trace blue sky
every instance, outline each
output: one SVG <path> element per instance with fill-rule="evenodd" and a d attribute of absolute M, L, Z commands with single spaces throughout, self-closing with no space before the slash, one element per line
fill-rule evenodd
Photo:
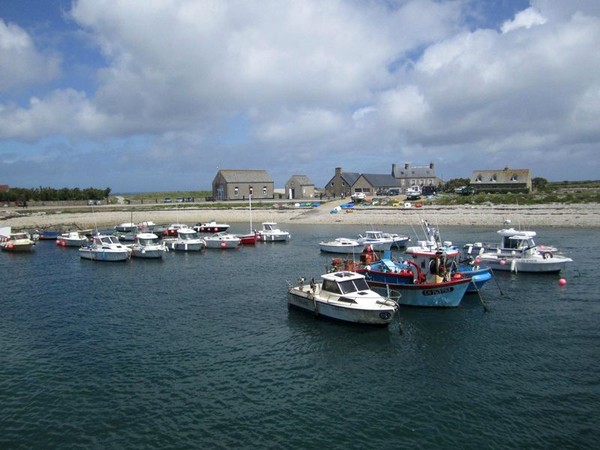
<path fill-rule="evenodd" d="M 435 165 L 437 174 L 445 180 L 469 176 L 473 170 L 509 167 L 531 169 L 533 175 L 554 181 L 600 179 L 600 51 L 600 3 L 596 0 L 327 0 L 3 0 L 0 4 L 0 183 L 16 187 L 109 187 L 115 192 L 209 189 L 218 169 L 266 169 L 280 188 L 294 174 L 308 175 L 318 187 L 327 184 L 337 166 L 351 172 L 390 173 L 392 164 Z"/>

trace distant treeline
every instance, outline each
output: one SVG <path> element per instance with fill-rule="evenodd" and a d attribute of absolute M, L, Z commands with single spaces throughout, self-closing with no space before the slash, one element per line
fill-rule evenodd
<path fill-rule="evenodd" d="M 11 188 L 6 192 L 0 193 L 0 198 L 4 201 L 65 201 L 88 200 L 94 200 L 105 199 L 110 195 L 111 189 L 107 188 L 103 189 L 91 188 L 79 189 L 81 188 L 64 188 L 58 189 L 46 187 L 41 187 L 37 188 Z"/>

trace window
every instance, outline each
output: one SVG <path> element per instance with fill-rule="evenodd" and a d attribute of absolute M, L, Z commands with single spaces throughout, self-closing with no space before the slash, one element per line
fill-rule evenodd
<path fill-rule="evenodd" d="M 235 197 L 239 196 L 239 188 L 236 186 L 234 189 L 234 196 L 237 196 Z"/>
<path fill-rule="evenodd" d="M 265 186 L 263 186 L 263 195 L 266 196 L 267 194 L 267 187 Z"/>
<path fill-rule="evenodd" d="M 513 174 L 510 179 L 510 181 L 518 181 L 518 176 L 517 174 Z"/>

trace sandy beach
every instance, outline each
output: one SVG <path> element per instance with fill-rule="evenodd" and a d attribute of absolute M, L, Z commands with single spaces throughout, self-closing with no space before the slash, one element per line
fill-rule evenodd
<path fill-rule="evenodd" d="M 260 228 L 261 222 L 272 221 L 282 224 L 353 224 L 371 226 L 418 225 L 423 218 L 436 225 L 453 226 L 487 226 L 500 228 L 505 220 L 510 219 L 514 227 L 533 228 L 542 226 L 565 227 L 600 227 L 600 204 L 553 204 L 528 206 L 508 205 L 484 206 L 436 206 L 426 205 L 420 208 L 358 206 L 352 210 L 335 213 L 330 212 L 341 202 L 325 202 L 319 207 L 308 209 L 277 206 L 252 210 L 253 228 Z M 99 207 L 89 212 L 70 212 L 66 209 L 42 209 L 20 210 L 13 208 L 1 211 L 0 226 L 10 226 L 14 229 L 84 229 L 113 227 L 121 223 L 151 221 L 157 224 L 184 223 L 192 225 L 212 221 L 231 224 L 249 224 L 250 214 L 248 209 L 237 209 L 177 208 L 149 210 L 132 206 L 119 210 Z"/>

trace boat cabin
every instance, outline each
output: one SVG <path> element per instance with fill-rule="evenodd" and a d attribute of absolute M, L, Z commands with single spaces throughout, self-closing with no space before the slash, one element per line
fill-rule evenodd
<path fill-rule="evenodd" d="M 501 248 L 509 250 L 525 250 L 535 248 L 536 245 L 533 239 L 537 232 L 531 231 L 519 231 L 512 229 L 507 230 L 501 230 L 498 232 L 502 237 Z"/>
<path fill-rule="evenodd" d="M 363 291 L 367 291 L 370 289 L 364 277 L 364 276 L 351 272 L 336 272 L 334 273 L 323 275 L 322 291 L 325 291 L 341 295 Z"/>

